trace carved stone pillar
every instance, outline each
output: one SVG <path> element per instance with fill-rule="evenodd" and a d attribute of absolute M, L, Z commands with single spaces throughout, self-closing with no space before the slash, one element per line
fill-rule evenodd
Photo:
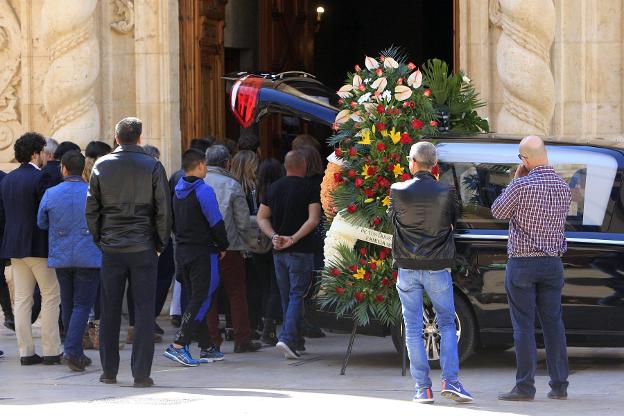
<path fill-rule="evenodd" d="M 98 0 L 82 0 L 78 2 L 69 0 L 46 0 L 43 5 L 40 23 L 50 51 L 50 63 L 43 82 L 43 99 L 44 109 L 50 122 L 49 133 L 60 140 L 72 140 L 84 148 L 88 142 L 100 138 L 100 116 L 95 95 L 95 86 L 100 70 L 100 53 L 99 42 L 95 32 L 96 24 L 94 15 Z"/>
<path fill-rule="evenodd" d="M 543 135 L 549 133 L 554 107 L 554 80 L 550 68 L 550 48 L 553 42 L 556 22 L 555 9 L 552 0 L 490 0 L 490 21 L 503 29 L 497 45 L 496 62 L 498 72 L 503 88 L 503 106 L 498 115 L 496 131 L 500 133 L 527 134 L 531 133 Z"/>
<path fill-rule="evenodd" d="M 21 122 L 18 103 L 18 88 L 20 81 L 20 74 L 19 70 L 21 57 L 20 32 L 20 25 L 15 11 L 7 0 L 0 0 L 0 153 L 4 162 L 12 159 L 13 155 L 10 147 L 14 140 L 14 136 L 21 132 Z"/>

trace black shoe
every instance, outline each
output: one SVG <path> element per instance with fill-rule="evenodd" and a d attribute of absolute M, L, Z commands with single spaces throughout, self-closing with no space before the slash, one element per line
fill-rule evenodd
<path fill-rule="evenodd" d="M 106 384 L 116 384 L 117 382 L 116 377 L 111 377 L 107 376 L 104 374 L 102 374 L 99 379 L 100 382 Z"/>
<path fill-rule="evenodd" d="M 295 350 L 299 352 L 305 352 L 306 350 L 305 345 L 305 341 L 306 340 L 302 339 L 295 343 Z"/>
<path fill-rule="evenodd" d="M 234 332 L 233 328 L 225 328 L 225 340 L 228 341 L 234 341 Z"/>
<path fill-rule="evenodd" d="M 172 315 L 171 318 L 171 323 L 174 327 L 179 328 L 181 325 L 181 315 Z"/>
<path fill-rule="evenodd" d="M 58 354 L 60 355 L 52 356 L 44 356 L 42 361 L 44 365 L 53 365 L 62 364 L 62 360 L 63 354 Z"/>
<path fill-rule="evenodd" d="M 4 353 L 1 349 L 0 352 L 0 358 L 4 357 Z"/>
<path fill-rule="evenodd" d="M 164 331 L 156 322 L 154 325 L 154 333 L 161 335 L 164 335 L 165 332 Z"/>
<path fill-rule="evenodd" d="M 568 396 L 567 393 L 567 389 L 552 389 L 551 387 L 551 391 L 546 395 L 549 399 L 560 400 L 566 400 Z"/>
<path fill-rule="evenodd" d="M 261 348 L 261 344 L 257 342 L 251 341 L 247 341 L 247 342 L 237 345 L 235 345 L 234 349 L 234 353 L 240 353 L 253 352 L 257 351 Z"/>
<path fill-rule="evenodd" d="M 535 396 L 523 393 L 518 390 L 516 386 L 508 393 L 503 393 L 498 395 L 498 400 L 509 401 L 533 401 Z"/>
<path fill-rule="evenodd" d="M 253 340 L 259 340 L 261 339 L 261 335 L 258 331 L 254 330 L 251 330 L 250 333 L 250 339 Z"/>
<path fill-rule="evenodd" d="M 88 367 L 88 366 L 92 365 L 92 360 L 88 357 L 85 355 L 84 354 L 81 358 L 82 361 L 84 365 L 84 367 Z"/>
<path fill-rule="evenodd" d="M 321 338 L 326 336 L 324 332 L 318 327 L 309 323 L 304 321 L 302 328 L 302 335 L 307 338 Z"/>
<path fill-rule="evenodd" d="M 135 379 L 134 382 L 133 387 L 138 388 L 145 388 L 152 387 L 154 384 L 154 380 L 150 377 L 146 377 L 148 378 L 140 379 Z"/>
<path fill-rule="evenodd" d="M 80 357 L 72 356 L 68 356 L 64 359 L 68 367 L 73 371 L 77 372 L 81 372 L 85 371 L 85 365 L 84 360 Z"/>
<path fill-rule="evenodd" d="M 11 315 L 11 317 L 5 317 L 4 326 L 14 332 L 15 330 L 15 326 L 14 319 Z"/>
<path fill-rule="evenodd" d="M 20 360 L 21 365 L 24 366 L 40 364 L 44 361 L 43 360 L 42 358 L 36 354 L 34 354 L 34 355 L 26 357 L 21 357 Z"/>
<path fill-rule="evenodd" d="M 275 334 L 269 334 L 265 336 L 264 333 L 263 335 L 260 339 L 260 342 L 265 345 L 274 346 L 277 344 L 278 340 Z"/>

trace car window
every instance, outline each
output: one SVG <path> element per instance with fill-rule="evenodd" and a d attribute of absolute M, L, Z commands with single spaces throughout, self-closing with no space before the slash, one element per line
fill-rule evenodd
<path fill-rule="evenodd" d="M 458 226 L 464 228 L 507 229 L 508 221 L 492 218 L 491 205 L 512 179 L 519 162 L 517 158 L 517 145 L 509 144 L 465 143 L 440 143 L 438 147 L 440 166 L 440 180 L 456 188 L 461 205 L 461 214 Z M 557 172 L 570 187 L 572 200 L 567 218 L 568 229 L 595 229 L 603 224 L 605 214 L 617 168 L 617 161 L 610 155 L 593 151 L 589 148 L 569 146 L 547 146 L 551 163 Z"/>

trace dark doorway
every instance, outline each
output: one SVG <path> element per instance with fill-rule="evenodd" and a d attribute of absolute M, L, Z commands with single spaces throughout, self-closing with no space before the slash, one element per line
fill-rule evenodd
<path fill-rule="evenodd" d="M 378 56 L 380 51 L 392 45 L 405 47 L 411 61 L 418 65 L 431 58 L 439 58 L 445 60 L 453 69 L 453 0 L 399 0 L 388 2 L 365 2 L 354 0 L 318 0 L 325 10 L 315 38 L 314 74 L 328 86 L 338 88 L 342 85 L 348 71 L 352 71 L 355 64 L 363 65 L 365 55 Z"/>

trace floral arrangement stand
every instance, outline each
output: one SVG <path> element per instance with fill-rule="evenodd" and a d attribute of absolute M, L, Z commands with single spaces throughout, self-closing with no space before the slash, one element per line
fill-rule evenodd
<path fill-rule="evenodd" d="M 398 272 L 393 267 L 391 254 L 392 238 L 392 223 L 386 213 L 390 204 L 390 188 L 393 183 L 413 179 L 408 169 L 407 157 L 412 144 L 423 138 L 446 132 L 487 132 L 489 128 L 487 121 L 479 116 L 475 109 L 483 105 L 468 78 L 461 72 L 454 74 L 450 72 L 447 64 L 437 59 L 428 60 L 420 69 L 408 60 L 401 48 L 391 47 L 375 58 L 366 55 L 364 69 L 356 64 L 353 72 L 349 73 L 345 84 L 338 91 L 340 109 L 333 126 L 335 133 L 329 140 L 329 144 L 335 147 L 321 189 L 322 204 L 331 225 L 325 243 L 325 266 L 318 296 L 321 308 L 335 310 L 338 317 L 352 315 L 354 324 L 341 373 L 345 373 L 358 327 L 366 327 L 373 318 L 387 327 L 402 324 L 401 305 L 395 285 Z"/>

